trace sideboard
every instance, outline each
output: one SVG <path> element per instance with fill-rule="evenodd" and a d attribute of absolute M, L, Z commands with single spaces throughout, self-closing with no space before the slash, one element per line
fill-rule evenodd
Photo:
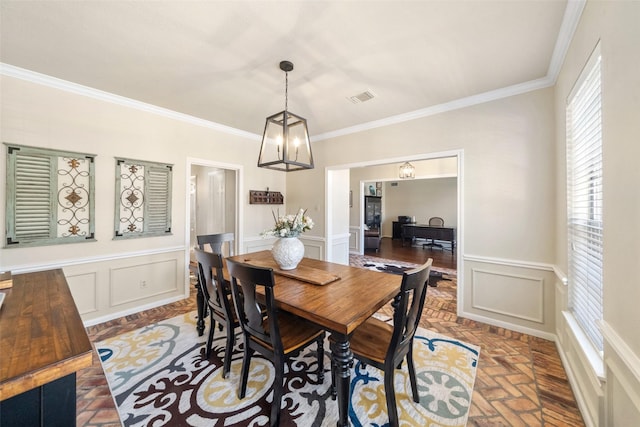
<path fill-rule="evenodd" d="M 74 426 L 76 422 L 76 371 L 92 365 L 92 347 L 63 273 L 61 269 L 14 275 L 12 288 L 5 290 L 6 296 L 0 311 L 0 416 L 3 426 Z"/>

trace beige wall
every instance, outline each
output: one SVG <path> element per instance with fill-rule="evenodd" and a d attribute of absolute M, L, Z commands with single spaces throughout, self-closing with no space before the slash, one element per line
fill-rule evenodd
<path fill-rule="evenodd" d="M 233 135 L 190 123 L 11 77 L 3 76 L 1 82 L 2 88 L 1 133 L 3 142 L 96 154 L 96 189 L 95 206 L 96 242 L 41 247 L 0 249 L 0 267 L 18 272 L 39 269 L 63 267 L 69 279 L 75 299 L 82 301 L 80 309 L 85 321 L 104 319 L 115 313 L 122 313 L 183 297 L 188 286 L 186 265 L 188 242 L 187 206 L 189 181 L 188 158 L 227 164 L 241 169 L 242 192 L 239 196 L 243 221 L 240 225 L 244 236 L 241 249 L 253 241 L 265 244 L 258 234 L 272 224 L 271 205 L 248 205 L 248 190 L 272 189 L 286 193 L 286 177 L 281 173 L 255 167 L 260 140 Z M 113 241 L 115 186 L 115 156 L 174 164 L 172 198 L 172 234 L 168 236 Z M 5 173 L 0 175 L 0 195 L 5 196 Z M 0 157 L 4 172 L 6 150 L 3 146 Z M 3 207 L 0 211 L 0 222 L 5 224 L 5 211 Z M 122 286 L 121 277 L 129 277 L 131 282 Z M 284 212 L 287 205 L 279 207 Z"/>
<path fill-rule="evenodd" d="M 567 264 L 565 189 L 566 169 L 565 164 L 565 105 L 568 95 L 595 46 L 599 40 L 602 57 L 602 99 L 604 230 L 604 324 L 605 349 L 603 359 L 585 350 L 584 340 L 572 325 L 570 316 L 561 311 L 567 309 L 566 285 L 558 283 L 558 344 L 565 359 L 575 392 L 588 425 L 627 426 L 640 425 L 640 312 L 638 305 L 640 298 L 640 272 L 635 268 L 640 257 L 640 196 L 637 189 L 640 178 L 640 169 L 637 164 L 640 153 L 640 27 L 640 1 L 590 1 L 586 5 L 556 84 L 555 104 L 556 114 L 556 191 L 557 195 L 556 224 L 556 260 L 559 270 L 566 272 Z M 607 381 L 601 384 L 596 374 L 604 375 Z"/>

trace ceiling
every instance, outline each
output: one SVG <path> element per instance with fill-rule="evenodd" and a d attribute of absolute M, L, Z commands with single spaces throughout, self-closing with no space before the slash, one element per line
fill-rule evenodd
<path fill-rule="evenodd" d="M 285 74 L 277 67 L 281 60 L 291 60 L 296 67 L 289 75 L 289 110 L 307 119 L 310 135 L 319 137 L 426 109 L 510 87 L 551 78 L 569 39 L 562 16 L 572 3 L 565 0 L 315 1 L 20 1 L 1 0 L 0 63 L 43 74 L 255 134 L 262 134 L 266 117 L 284 109 Z M 349 98 L 369 90 L 375 98 L 355 104 Z"/>

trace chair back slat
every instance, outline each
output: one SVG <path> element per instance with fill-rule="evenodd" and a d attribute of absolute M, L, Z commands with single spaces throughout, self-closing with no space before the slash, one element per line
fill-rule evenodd
<path fill-rule="evenodd" d="M 275 282 L 273 270 L 269 268 L 258 267 L 234 261 L 227 259 L 227 268 L 231 277 L 231 282 L 235 309 L 242 328 L 246 333 L 264 342 L 272 344 L 272 348 L 281 350 L 282 344 L 277 319 L 277 311 L 273 291 Z M 262 310 L 258 301 L 256 291 L 258 287 L 264 288 L 266 311 Z M 265 316 L 269 319 L 265 323 Z"/>
<path fill-rule="evenodd" d="M 394 329 L 386 360 L 394 360 L 396 364 L 403 359 L 411 347 L 412 341 L 419 324 L 427 292 L 429 276 L 432 264 L 432 259 L 429 259 L 426 263 L 414 269 L 404 272 L 400 291 L 394 302 Z"/>
<path fill-rule="evenodd" d="M 227 233 L 222 233 L 203 235 L 198 235 L 197 238 L 198 247 L 201 249 L 206 250 L 206 246 L 209 246 L 211 252 L 221 254 L 224 256 L 234 256 L 234 251 L 235 235 L 231 232 Z"/>

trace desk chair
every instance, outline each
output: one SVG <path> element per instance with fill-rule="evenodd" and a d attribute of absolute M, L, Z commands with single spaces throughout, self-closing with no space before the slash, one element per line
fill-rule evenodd
<path fill-rule="evenodd" d="M 210 326 L 205 353 L 205 357 L 209 359 L 211 352 L 212 343 L 216 324 L 218 321 L 221 331 L 223 326 L 226 328 L 226 340 L 225 353 L 223 363 L 223 378 L 227 377 L 230 370 L 231 358 L 235 341 L 235 328 L 239 326 L 239 323 L 232 305 L 231 291 L 228 282 L 223 279 L 223 262 L 222 255 L 207 252 L 199 248 L 195 248 L 195 253 L 198 264 L 199 280 L 204 297 L 204 301 L 208 309 L 210 320 Z"/>
<path fill-rule="evenodd" d="M 296 354 L 302 349 L 312 343 L 317 341 L 318 371 L 318 382 L 321 383 L 324 377 L 324 330 L 304 320 L 277 308 L 274 297 L 274 289 L 275 282 L 273 270 L 269 268 L 257 267 L 227 259 L 226 263 L 230 276 L 234 304 L 244 337 L 244 351 L 238 397 L 244 399 L 246 392 L 249 370 L 252 355 L 256 350 L 273 363 L 275 370 L 274 391 L 269 420 L 272 427 L 279 424 L 284 377 L 284 366 L 285 360 Z M 261 310 L 256 293 L 258 286 L 264 290 L 266 310 Z"/>
<path fill-rule="evenodd" d="M 397 427 L 399 423 L 394 384 L 394 377 L 395 369 L 400 368 L 403 360 L 407 358 L 409 376 L 414 402 L 419 403 L 419 397 L 413 357 L 413 340 L 422 314 L 432 262 L 431 257 L 426 263 L 412 270 L 404 272 L 399 294 L 395 298 L 392 304 L 394 308 L 393 326 L 374 317 L 370 318 L 355 330 L 350 340 L 350 347 L 354 357 L 364 364 L 369 364 L 384 371 L 384 383 L 386 400 L 390 426 Z M 332 394 L 335 394 L 335 370 L 332 365 Z"/>
<path fill-rule="evenodd" d="M 443 227 L 444 225 L 444 220 L 440 217 L 431 217 L 428 222 L 429 227 L 430 226 L 437 227 Z M 444 247 L 440 244 L 436 243 L 434 239 L 430 239 L 429 243 L 429 239 L 427 239 L 427 242 L 423 244 L 423 249 L 427 246 L 432 247 L 437 247 L 442 248 Z"/>

